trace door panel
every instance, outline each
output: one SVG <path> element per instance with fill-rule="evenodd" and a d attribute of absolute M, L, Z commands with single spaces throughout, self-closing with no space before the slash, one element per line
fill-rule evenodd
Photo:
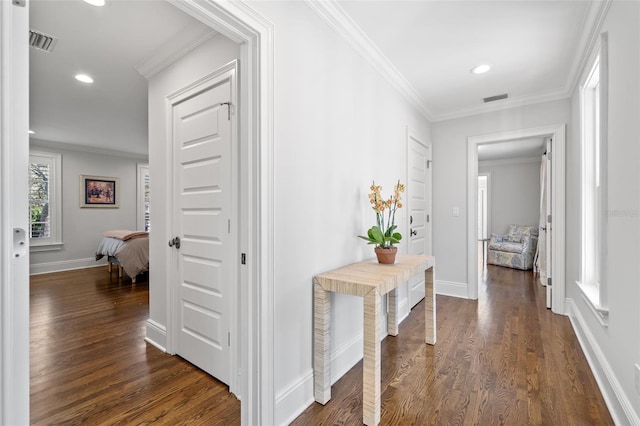
<path fill-rule="evenodd" d="M 409 227 L 409 253 L 417 255 L 431 255 L 431 225 L 430 221 L 431 211 L 431 149 L 410 135 L 409 146 L 409 164 L 408 199 L 410 220 Z M 420 275 L 409 280 L 408 296 L 410 309 L 424 298 L 424 276 Z"/>
<path fill-rule="evenodd" d="M 178 260 L 177 282 L 178 290 L 178 328 L 176 353 L 221 381 L 228 384 L 230 379 L 229 335 L 230 292 L 235 286 L 230 284 L 230 243 L 231 239 L 229 223 L 233 198 L 232 194 L 231 123 L 225 103 L 231 100 L 231 78 L 227 76 L 204 87 L 196 94 L 173 106 L 174 153 L 174 233 L 181 238 L 181 247 L 177 250 Z"/>

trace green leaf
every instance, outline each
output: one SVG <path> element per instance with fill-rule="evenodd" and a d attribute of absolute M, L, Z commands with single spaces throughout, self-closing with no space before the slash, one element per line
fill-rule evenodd
<path fill-rule="evenodd" d="M 379 227 L 375 226 L 371 228 L 370 228 L 368 232 L 369 237 L 374 241 L 381 243 L 384 241 L 384 236 L 382 232 Z"/>
<path fill-rule="evenodd" d="M 402 235 L 399 233 L 395 233 L 391 236 L 398 241 L 400 241 L 402 239 Z"/>

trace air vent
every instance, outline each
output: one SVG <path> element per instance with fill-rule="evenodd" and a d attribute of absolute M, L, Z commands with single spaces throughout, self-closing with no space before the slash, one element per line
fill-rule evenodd
<path fill-rule="evenodd" d="M 489 97 L 485 98 L 483 98 L 484 103 L 487 103 L 504 99 L 508 98 L 508 94 L 504 93 L 506 94 L 502 94 Z"/>
<path fill-rule="evenodd" d="M 29 43 L 30 47 L 50 53 L 53 49 L 57 41 L 57 39 L 49 35 L 39 32 L 30 29 Z"/>

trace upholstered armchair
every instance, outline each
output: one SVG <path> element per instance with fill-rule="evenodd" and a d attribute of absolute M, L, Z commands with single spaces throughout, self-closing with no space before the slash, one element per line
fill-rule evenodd
<path fill-rule="evenodd" d="M 536 250 L 538 238 L 538 228 L 534 226 L 511 225 L 507 235 L 500 235 L 492 234 L 488 247 L 488 252 L 487 263 L 495 265 L 509 267 L 524 270 L 529 270 L 533 268 L 533 260 Z"/>

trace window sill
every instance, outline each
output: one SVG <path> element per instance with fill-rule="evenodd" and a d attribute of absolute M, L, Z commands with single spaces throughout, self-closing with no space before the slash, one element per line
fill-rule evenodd
<path fill-rule="evenodd" d="M 582 292 L 582 295 L 587 305 L 590 309 L 596 318 L 603 327 L 608 327 L 609 309 L 601 306 L 598 291 L 594 286 L 590 286 L 577 281 L 575 282 Z"/>
<path fill-rule="evenodd" d="M 30 253 L 41 252 L 57 251 L 62 250 L 63 246 L 64 248 L 64 243 L 60 242 L 56 243 L 31 243 L 30 246 Z"/>

